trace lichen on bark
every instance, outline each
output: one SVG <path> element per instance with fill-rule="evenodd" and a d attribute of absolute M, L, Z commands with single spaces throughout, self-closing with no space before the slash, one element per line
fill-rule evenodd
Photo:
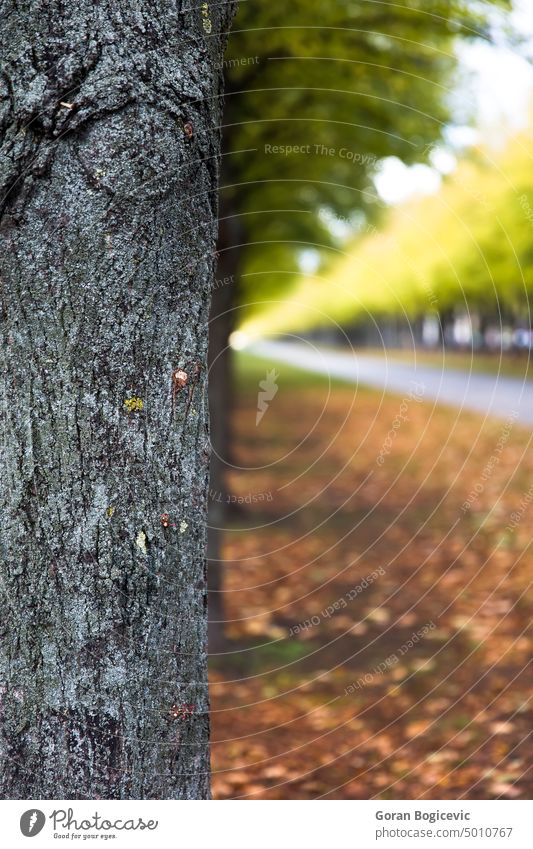
<path fill-rule="evenodd" d="M 222 53 L 234 3 L 219 3 L 211 9 L 212 32 L 207 35 L 199 6 L 154 0 L 64 3 L 9 1 L 3 4 L 0 128 L 1 202 L 0 235 L 2 243 L 0 373 L 0 540 L 2 611 L 0 658 L 0 795 L 4 798 L 204 798 L 209 794 L 208 705 L 206 669 L 205 542 L 208 447 L 206 383 L 207 327 L 216 231 Z M 195 375 L 194 391 L 173 396 L 172 375 L 177 367 Z M 164 527 L 160 518 L 165 513 L 173 519 Z"/>

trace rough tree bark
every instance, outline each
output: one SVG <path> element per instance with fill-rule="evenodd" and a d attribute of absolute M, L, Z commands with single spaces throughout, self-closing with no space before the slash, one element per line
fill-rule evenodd
<path fill-rule="evenodd" d="M 207 691 L 206 679 L 205 540 L 208 452 L 206 381 L 207 329 L 216 229 L 222 55 L 234 3 L 184 4 L 179 0 L 102 1 L 8 0 L 3 3 L 1 100 L 2 162 L 1 386 L 0 497 L 1 614 L 0 685 L 0 795 L 5 798 L 205 798 L 209 791 Z"/>

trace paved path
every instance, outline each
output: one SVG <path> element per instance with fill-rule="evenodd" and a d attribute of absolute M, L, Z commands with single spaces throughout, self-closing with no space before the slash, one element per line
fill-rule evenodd
<path fill-rule="evenodd" d="M 248 350 L 255 355 L 282 362 L 310 371 L 329 375 L 395 393 L 404 394 L 414 389 L 414 383 L 423 385 L 422 393 L 425 400 L 433 399 L 438 402 L 505 419 L 514 414 L 518 422 L 527 425 L 533 425 L 533 384 L 521 379 L 487 374 L 471 373 L 453 368 L 444 369 L 425 365 L 417 365 L 369 355 L 316 349 L 310 344 L 264 341 L 253 343 Z"/>

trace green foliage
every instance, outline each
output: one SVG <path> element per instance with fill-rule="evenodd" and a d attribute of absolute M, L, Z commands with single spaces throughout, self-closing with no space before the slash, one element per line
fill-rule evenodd
<path fill-rule="evenodd" d="M 386 225 L 382 230 L 358 239 L 327 276 L 302 278 L 283 306 L 270 309 L 249 322 L 246 328 L 251 333 L 310 327 L 335 321 L 346 322 L 365 315 L 394 314 L 415 317 L 433 310 L 444 310 L 458 306 L 495 314 L 503 310 L 529 317 L 529 299 L 533 293 L 533 175 L 530 152 L 533 142 L 533 128 L 519 134 L 499 153 L 479 148 L 472 150 L 438 194 L 411 202 L 391 212 Z"/>
<path fill-rule="evenodd" d="M 299 251 L 311 244 L 326 252 L 337 244 L 321 212 L 325 210 L 349 221 L 364 214 L 364 220 L 376 220 L 380 213 L 372 178 L 380 158 L 393 155 L 408 163 L 427 161 L 430 146 L 439 140 L 450 117 L 450 92 L 456 67 L 454 44 L 457 38 L 488 38 L 488 15 L 509 4 L 458 0 L 404 0 L 394 3 L 365 0 L 294 0 L 282 10 L 274 4 L 242 2 L 230 39 L 225 62 L 226 96 L 221 205 L 221 232 L 230 220 L 234 234 L 222 246 L 223 252 L 234 243 L 245 246 L 240 250 L 240 270 L 243 274 L 242 301 L 253 301 L 284 294 L 292 284 Z"/>

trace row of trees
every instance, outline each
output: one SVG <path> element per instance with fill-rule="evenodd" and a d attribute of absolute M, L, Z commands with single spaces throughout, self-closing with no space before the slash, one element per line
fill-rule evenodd
<path fill-rule="evenodd" d="M 332 220 L 366 233 L 373 229 L 384 215 L 372 180 L 382 158 L 394 155 L 406 163 L 427 162 L 453 113 L 451 93 L 457 70 L 455 47 L 458 40 L 490 39 L 496 12 L 510 8 L 508 3 L 432 2 L 417 0 L 401 3 L 339 2 L 326 5 L 320 0 L 296 0 L 284 12 L 282 23 L 275 9 L 242 4 L 230 40 L 226 57 L 226 101 L 223 134 L 218 280 L 213 299 L 210 332 L 211 439 L 215 450 L 211 465 L 211 491 L 226 492 L 225 470 L 232 462 L 229 417 L 232 387 L 229 335 L 237 324 L 267 330 L 298 328 L 306 314 L 288 297 L 300 276 L 301 253 L 313 248 L 327 268 L 343 251 L 331 225 Z M 220 543 L 227 498 L 210 505 L 210 644 L 213 651 L 223 646 L 223 594 Z M 315 285 L 326 312 L 337 291 L 329 278 Z M 315 282 L 305 281 L 306 295 L 314 302 Z M 387 284 L 378 282 L 376 295 L 380 297 Z M 318 323 L 316 310 L 308 324 Z"/>
<path fill-rule="evenodd" d="M 324 275 L 300 279 L 281 310 L 275 307 L 248 323 L 248 332 L 291 330 L 336 322 L 363 325 L 397 318 L 412 323 L 425 315 L 434 314 L 444 329 L 456 314 L 470 313 L 481 340 L 487 325 L 501 324 L 527 328 L 531 325 L 530 299 L 533 294 L 533 251 L 531 237 L 533 225 L 533 180 L 530 157 L 533 129 L 529 127 L 510 138 L 504 148 L 477 147 L 467 150 L 453 175 L 447 178 L 438 194 L 410 202 L 392 211 L 379 230 L 360 234 L 345 248 L 345 255 L 328 268 Z"/>

